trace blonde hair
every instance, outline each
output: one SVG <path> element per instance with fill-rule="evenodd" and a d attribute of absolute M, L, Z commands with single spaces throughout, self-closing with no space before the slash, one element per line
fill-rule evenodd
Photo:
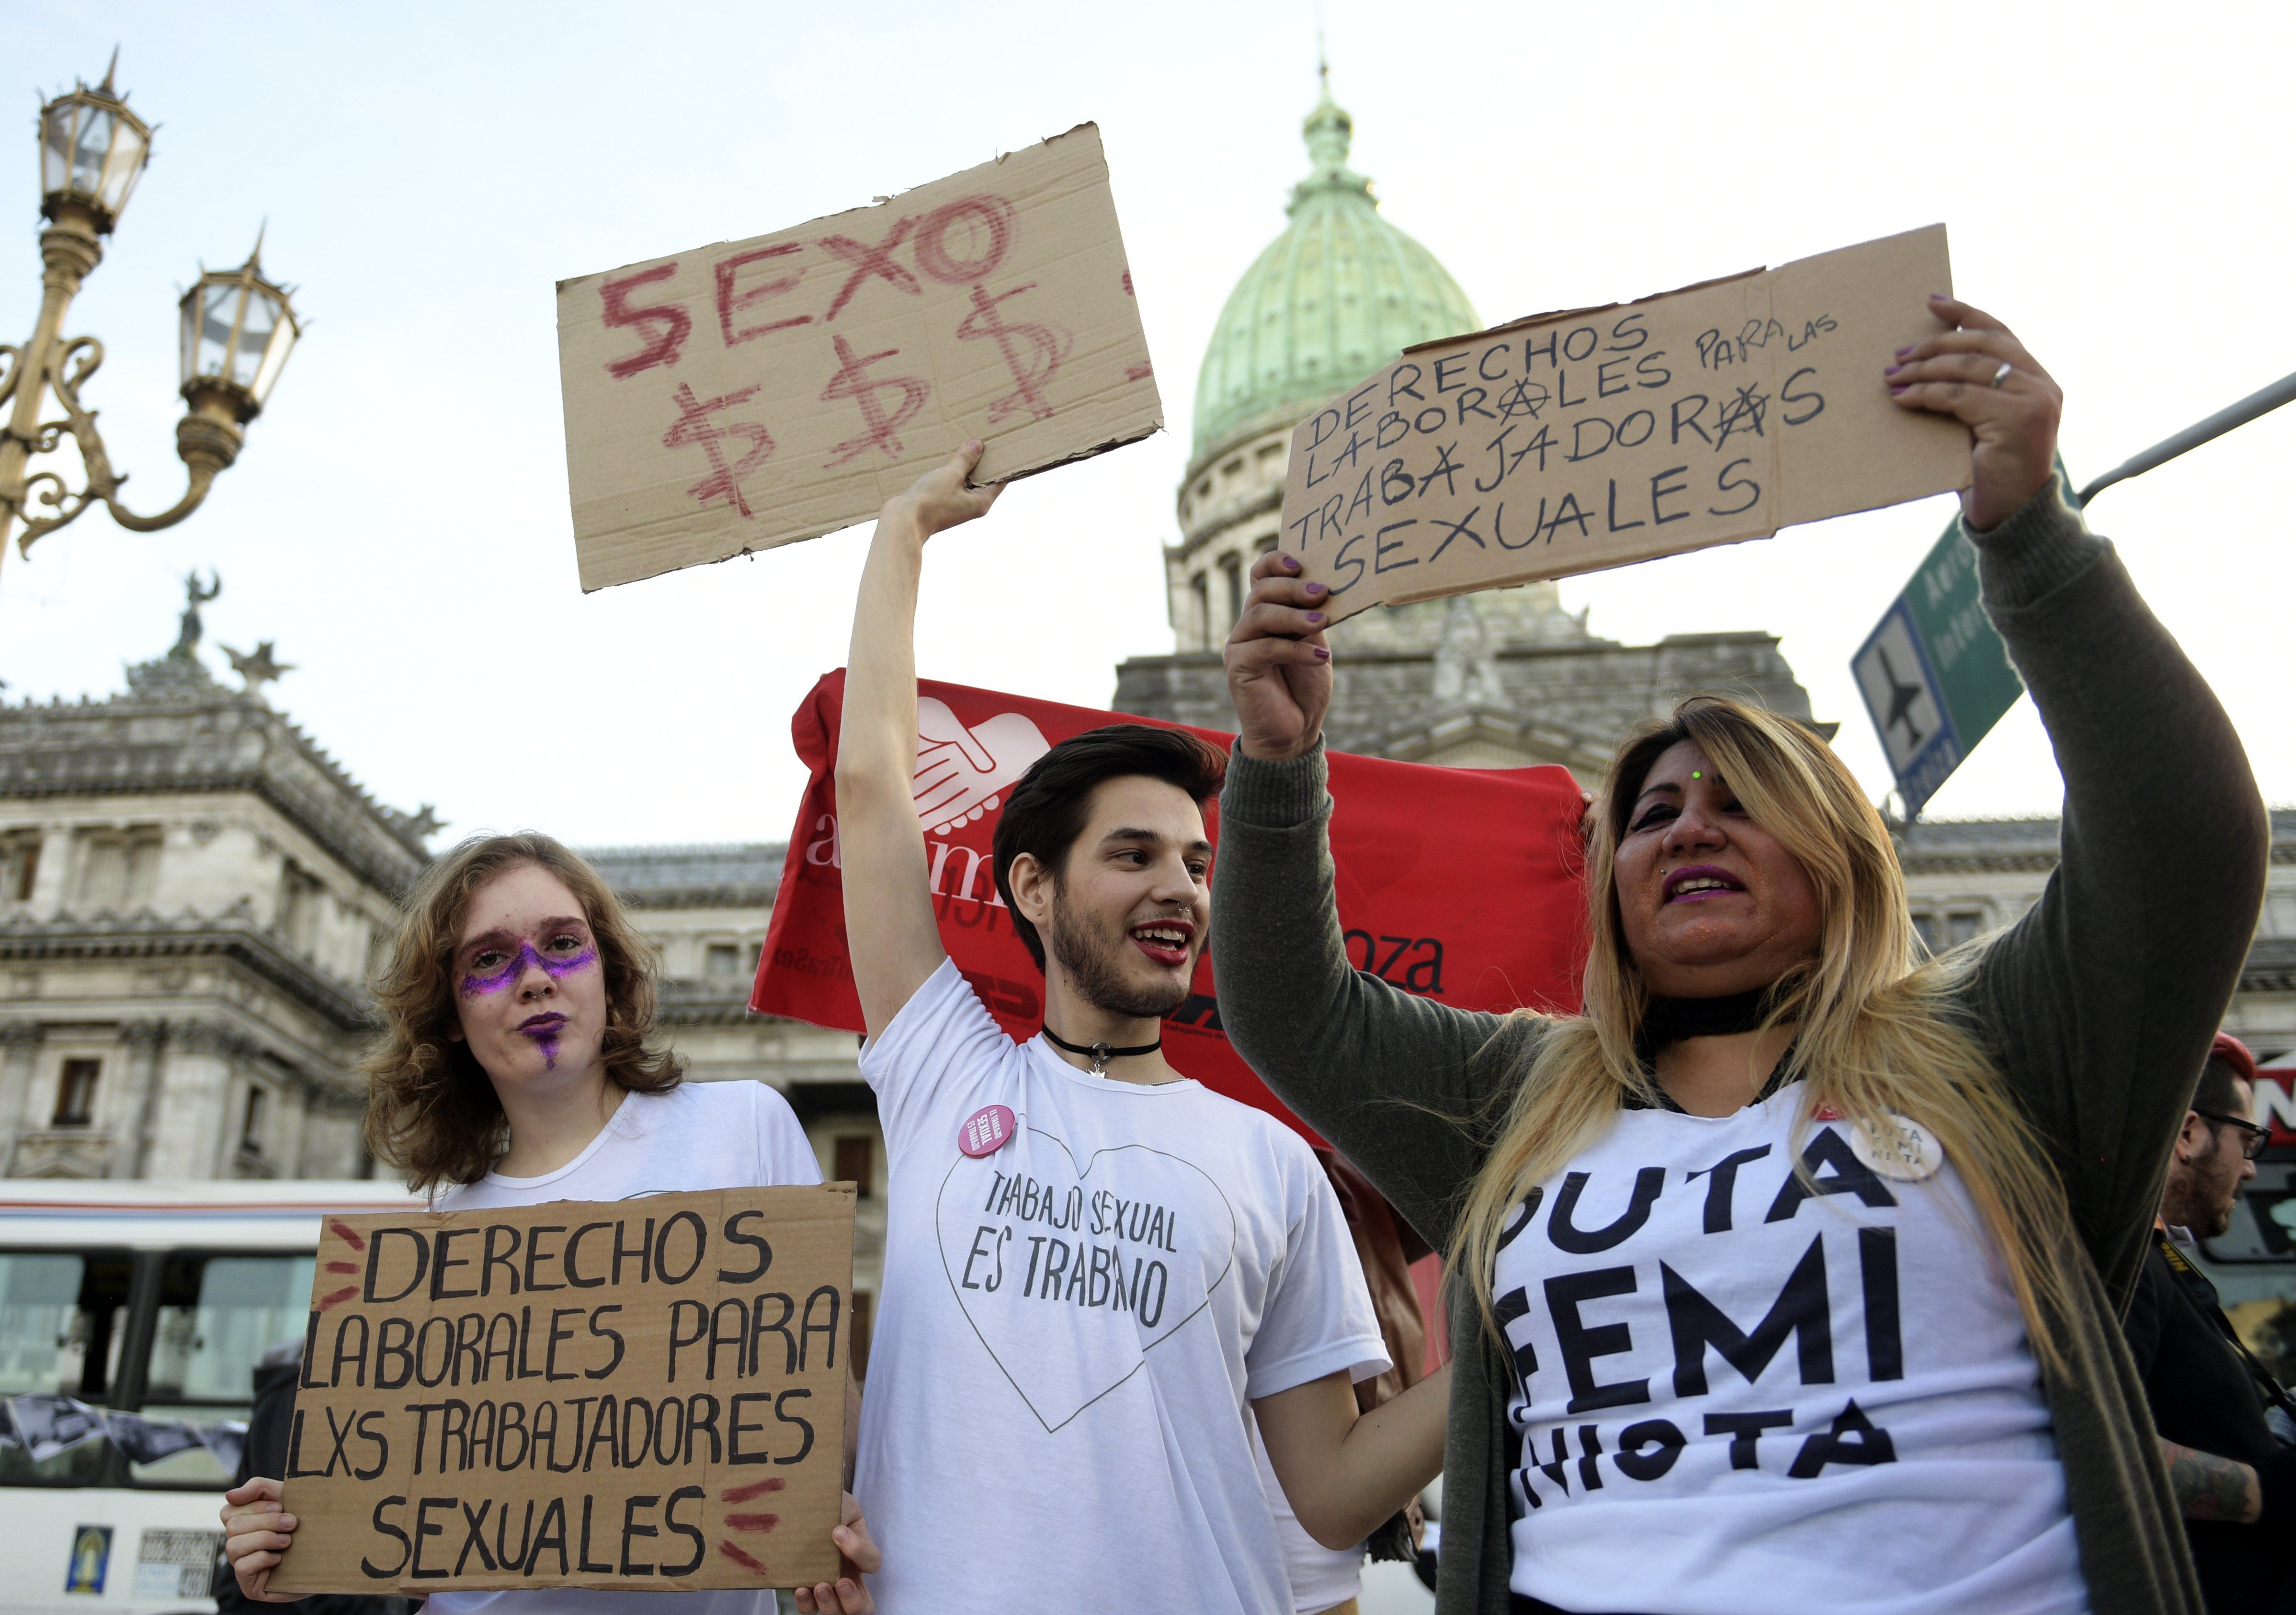
<path fill-rule="evenodd" d="M 404 1173 L 411 1190 L 479 1181 L 507 1146 L 507 1121 L 492 1082 L 463 1041 L 448 1036 L 460 1025 L 452 963 L 473 894 L 496 876 L 521 866 L 540 867 L 561 879 L 578 900 L 595 941 L 606 987 L 607 1021 L 600 1052 L 609 1083 L 626 1092 L 667 1093 L 682 1080 L 682 1063 L 673 1053 L 654 1047 L 657 949 L 629 922 L 609 886 L 584 859 L 549 836 L 525 832 L 469 839 L 436 861 L 406 902 L 388 966 L 374 988 L 384 1030 L 359 1064 L 370 1079 L 364 1134 L 375 1158 Z"/>
<path fill-rule="evenodd" d="M 1886 826 L 1845 767 L 1816 734 L 1796 721 L 1719 697 L 1698 696 L 1629 735 L 1616 755 L 1603 797 L 1590 812 L 1587 853 L 1589 944 L 1581 1014 L 1553 1017 L 1498 1106 L 1496 1142 L 1466 1193 L 1447 1254 L 1452 1281 L 1471 1283 L 1487 1330 L 1504 1345 L 1493 1306 L 1493 1267 L 1501 1230 L 1516 1204 L 1611 1127 L 1625 1099 L 1660 1103 L 1657 1085 L 1637 1058 L 1636 1035 L 1652 996 L 1625 942 L 1614 882 L 1616 856 L 1642 783 L 1660 754 L 1685 740 L 1699 746 L 1751 816 L 1801 866 L 1817 902 L 1821 928 L 1816 956 L 1790 971 L 1769 988 L 1766 1025 L 1797 1024 L 1785 1078 L 1802 1078 L 1808 1101 L 1797 1127 L 1797 1153 L 1811 1112 L 1827 1105 L 1854 1123 L 1885 1127 L 1892 1112 L 1927 1128 L 1957 1168 L 2016 1298 L 2036 1356 L 2053 1371 L 2063 1364 L 2046 1320 L 2068 1314 L 2068 1280 L 2052 1256 L 2070 1229 L 2062 1186 L 2044 1149 L 1988 1056 L 1957 1021 L 1956 996 L 1982 950 L 1972 947 L 1919 965 L 1903 879 Z"/>

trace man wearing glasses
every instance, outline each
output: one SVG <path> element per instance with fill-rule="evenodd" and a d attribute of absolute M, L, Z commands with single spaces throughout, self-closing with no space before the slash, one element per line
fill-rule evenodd
<path fill-rule="evenodd" d="M 2254 1058 L 2240 1041 L 2220 1032 L 2204 1067 L 2172 1155 L 2151 1250 L 2142 1269 L 2126 1325 L 2211 1615 L 2296 1609 L 2296 1579 L 2286 1567 L 2286 1533 L 2296 1518 L 2296 1448 L 2283 1445 L 2267 1418 L 2267 1406 L 2296 1414 L 2286 1392 L 2239 1339 L 2208 1279 L 2185 1254 L 2192 1241 L 2226 1233 L 2242 1185 L 2256 1175 L 2253 1159 L 2269 1135 L 2253 1121 Z"/>

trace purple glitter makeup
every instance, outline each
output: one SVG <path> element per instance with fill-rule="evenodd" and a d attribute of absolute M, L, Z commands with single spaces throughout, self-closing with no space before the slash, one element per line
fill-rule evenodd
<path fill-rule="evenodd" d="M 555 980 L 597 963 L 595 947 L 586 948 L 573 957 L 555 962 L 545 959 L 528 943 L 521 943 L 518 956 L 494 973 L 483 976 L 474 973 L 465 975 L 460 986 L 461 995 L 465 997 L 493 994 L 509 988 L 521 976 L 529 964 L 538 965 Z"/>
<path fill-rule="evenodd" d="M 554 1070 L 560 1040 L 559 1036 L 560 1030 L 566 1022 L 563 1017 L 559 1017 L 542 1026 L 524 1027 L 519 1029 L 536 1042 L 545 1056 L 545 1069 Z"/>

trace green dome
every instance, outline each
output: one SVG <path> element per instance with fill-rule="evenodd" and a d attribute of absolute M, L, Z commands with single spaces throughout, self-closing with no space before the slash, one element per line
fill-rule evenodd
<path fill-rule="evenodd" d="M 1260 254 L 1226 300 L 1204 358 L 1195 396 L 1193 455 L 1199 459 L 1234 438 L 1295 420 L 1308 406 L 1382 367 L 1409 344 L 1478 329 L 1480 322 L 1456 282 L 1425 247 L 1381 217 L 1369 180 L 1346 168 L 1353 120 L 1332 101 L 1327 86 L 1302 127 L 1314 166 L 1310 176 L 1293 188 L 1288 227 Z"/>

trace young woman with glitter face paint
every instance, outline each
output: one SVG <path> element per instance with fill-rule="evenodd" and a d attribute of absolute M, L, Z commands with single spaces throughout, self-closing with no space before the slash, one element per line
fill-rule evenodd
<path fill-rule="evenodd" d="M 562 1167 L 591 1142 L 624 1095 L 599 1057 L 607 1019 L 605 977 L 598 947 L 580 902 L 558 875 L 537 865 L 507 869 L 473 893 L 454 955 L 457 1025 L 447 1036 L 463 1044 L 490 1080 L 509 1126 L 508 1148 L 493 1169 L 509 1177 L 533 1177 Z"/>
<path fill-rule="evenodd" d="M 610 889 L 580 857 L 545 836 L 524 834 L 477 838 L 443 856 L 413 898 L 377 995 L 385 1033 L 363 1064 L 371 1079 L 368 1141 L 378 1159 L 403 1170 L 414 1188 L 470 1187 L 490 1176 L 524 1180 L 556 1171 L 588 1147 L 629 1095 L 666 1096 L 680 1086 L 681 1064 L 656 1038 L 653 946 L 633 926 Z"/>
<path fill-rule="evenodd" d="M 363 1063 L 370 1079 L 367 1137 L 374 1154 L 445 1210 L 633 1198 L 665 1192 L 820 1182 L 819 1163 L 785 1099 L 758 1082 L 685 1083 L 679 1059 L 656 1042 L 654 951 L 588 863 L 551 838 L 529 833 L 472 839 L 439 858 L 412 897 L 376 996 L 385 1030 Z M 431 1615 L 774 1615 L 773 1592 L 644 1593 L 554 1588 L 480 1594 L 448 1588 L 428 1600 Z M 226 1553 L 241 1591 L 250 1600 L 286 1602 L 266 1586 L 299 1523 L 282 1506 L 279 1480 L 258 1476 L 225 1495 Z M 872 1615 L 874 1601 L 865 1578 L 882 1562 L 849 1490 L 832 1537 L 843 1559 L 840 1578 L 795 1590 L 801 1615 Z M 850 1486 L 858 1400 L 849 1381 L 845 1465 Z"/>

